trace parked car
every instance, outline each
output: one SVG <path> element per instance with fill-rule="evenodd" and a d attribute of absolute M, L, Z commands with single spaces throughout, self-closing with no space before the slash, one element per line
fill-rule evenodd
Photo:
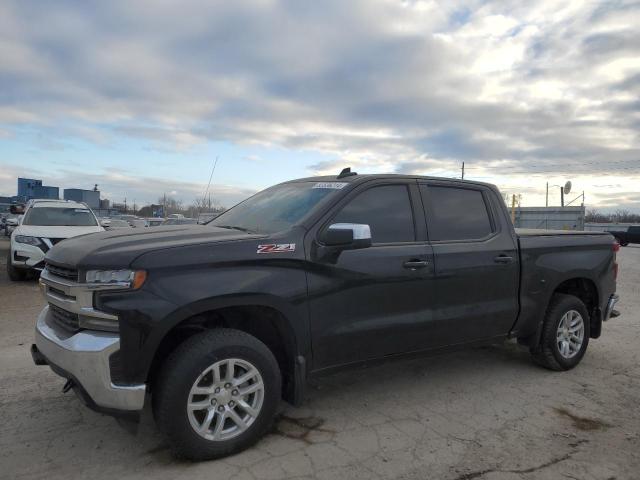
<path fill-rule="evenodd" d="M 109 218 L 114 219 L 124 220 L 128 222 L 131 226 L 134 226 L 133 223 L 136 220 L 140 220 L 138 219 L 140 218 L 135 215 L 127 214 L 120 214 L 122 215 L 113 216 Z"/>
<path fill-rule="evenodd" d="M 20 215 L 8 214 L 10 215 L 5 216 L 3 225 L 4 229 L 4 234 L 6 237 L 10 237 L 12 233 L 18 225 L 20 219 Z"/>
<path fill-rule="evenodd" d="M 570 370 L 582 360 L 591 339 L 598 338 L 616 303 L 617 245 L 610 234 L 598 232 L 515 230 L 498 188 L 484 183 L 413 176 L 359 175 L 346 171 L 337 176 L 308 178 L 275 185 L 236 205 L 205 226 L 161 227 L 126 234 L 109 232 L 65 241 L 49 251 L 41 278 L 47 303 L 38 319 L 32 354 L 36 364 L 49 364 L 92 408 L 114 414 L 138 414 L 149 392 L 156 420 L 176 455 L 196 460 L 216 458 L 246 449 L 269 430 L 281 397 L 295 405 L 302 403 L 307 378 L 341 369 L 398 357 L 514 338 L 529 349 L 535 361 L 550 370 Z"/>
<path fill-rule="evenodd" d="M 169 218 L 162 223 L 162 225 L 179 225 L 198 224 L 197 219 L 182 217 L 184 218 Z"/>
<path fill-rule="evenodd" d="M 136 228 L 144 228 L 148 226 L 148 225 L 147 221 L 143 218 L 135 217 L 137 218 L 131 218 L 127 220 L 131 226 L 131 227 Z"/>
<path fill-rule="evenodd" d="M 132 226 L 125 220 L 114 218 L 110 218 L 112 219 L 107 219 L 101 220 L 101 224 L 107 231 L 113 230 L 128 229 Z"/>
<path fill-rule="evenodd" d="M 147 218 L 146 220 L 148 228 L 149 227 L 153 227 L 162 225 L 164 223 L 164 219 L 162 218 L 157 218 L 153 217 L 155 218 Z"/>
<path fill-rule="evenodd" d="M 627 230 L 608 230 L 607 232 L 613 235 L 621 246 L 626 247 L 629 243 L 640 244 L 640 226 L 635 225 L 633 226 L 629 226 Z"/>
<path fill-rule="evenodd" d="M 199 214 L 197 219 L 197 223 L 201 224 L 205 224 L 209 222 L 218 216 L 221 213 L 202 213 L 200 214 Z"/>
<path fill-rule="evenodd" d="M 22 218 L 11 234 L 10 249 L 8 253 L 6 266 L 9 278 L 14 281 L 24 280 L 30 271 L 43 269 L 45 254 L 56 244 L 70 237 L 103 231 L 95 215 L 85 204 L 70 201 L 52 200 L 32 200 L 28 205 Z"/>

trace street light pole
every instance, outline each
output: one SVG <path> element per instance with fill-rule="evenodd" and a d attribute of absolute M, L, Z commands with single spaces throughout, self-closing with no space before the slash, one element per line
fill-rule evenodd
<path fill-rule="evenodd" d="M 545 207 L 548 207 L 549 191 L 549 185 L 547 181 L 546 184 L 546 198 Z"/>

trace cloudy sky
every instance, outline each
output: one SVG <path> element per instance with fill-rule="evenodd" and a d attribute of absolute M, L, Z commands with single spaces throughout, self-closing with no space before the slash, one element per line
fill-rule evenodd
<path fill-rule="evenodd" d="M 457 177 L 464 160 L 467 178 L 497 183 L 506 193 L 522 193 L 524 205 L 544 205 L 545 183 L 560 184 L 571 179 L 577 194 L 585 190 L 587 205 L 606 210 L 622 207 L 640 212 L 640 4 L 636 1 L 422 1 L 416 0 L 254 1 L 166 0 L 55 1 L 6 0 L 0 3 L 0 195 L 15 195 L 17 176 L 42 178 L 46 184 L 90 189 L 97 182 L 106 197 L 141 204 L 166 193 L 190 202 L 204 191 L 214 159 L 219 158 L 213 181 L 213 196 L 227 206 L 274 182 L 317 173 L 335 173 L 347 165 L 360 172 L 392 172 Z M 553 188 L 549 203 L 558 204 L 557 188 Z"/>

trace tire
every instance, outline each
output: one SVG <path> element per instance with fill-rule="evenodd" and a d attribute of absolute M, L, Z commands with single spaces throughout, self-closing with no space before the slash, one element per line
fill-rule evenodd
<path fill-rule="evenodd" d="M 545 316 L 540 344 L 531 352 L 534 360 L 543 367 L 556 371 L 565 371 L 573 368 L 580 363 L 588 346 L 590 334 L 590 319 L 587 308 L 581 300 L 573 295 L 561 294 L 554 294 L 551 300 Z M 580 337 L 580 329 L 572 335 L 571 330 L 577 329 L 581 321 L 582 327 L 581 339 L 578 349 L 575 337 Z M 566 328 L 561 329 L 560 325 L 564 318 Z M 560 340 L 566 336 L 571 338 L 571 341 Z"/>
<path fill-rule="evenodd" d="M 26 280 L 28 272 L 27 270 L 14 267 L 12 264 L 11 250 L 9 250 L 7 256 L 6 264 L 6 268 L 8 276 L 11 281 L 22 281 Z"/>
<path fill-rule="evenodd" d="M 628 245 L 629 243 L 625 241 L 623 242 L 622 242 L 619 244 L 623 247 L 629 246 Z"/>
<path fill-rule="evenodd" d="M 281 396 L 281 373 L 275 357 L 266 345 L 249 334 L 233 329 L 219 328 L 195 335 L 178 346 L 165 361 L 152 393 L 154 416 L 159 428 L 168 439 L 171 449 L 177 457 L 195 461 L 216 459 L 242 451 L 257 442 L 271 427 Z M 234 366 L 230 370 L 238 374 L 238 381 L 242 376 L 255 375 L 245 382 L 228 388 L 229 363 Z M 264 389 L 243 396 L 240 392 L 259 385 L 261 379 Z M 258 413 L 252 416 L 241 404 L 255 408 Z M 213 376 L 215 369 L 221 377 L 228 379 L 217 382 Z M 194 406 L 207 405 L 191 411 L 188 407 L 190 401 Z M 244 431 L 236 420 L 244 418 Z M 206 389 L 208 393 L 202 395 L 192 393 Z M 200 434 L 196 430 L 196 425 L 203 429 Z M 210 427 L 206 422 L 210 415 L 214 419 L 209 419 Z M 214 394 L 216 388 L 223 391 Z M 232 411 L 236 415 L 231 419 Z M 217 428 L 221 421 L 223 426 Z"/>

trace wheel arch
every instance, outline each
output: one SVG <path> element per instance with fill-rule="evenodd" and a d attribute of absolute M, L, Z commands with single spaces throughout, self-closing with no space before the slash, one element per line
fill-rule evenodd
<path fill-rule="evenodd" d="M 557 285 L 553 291 L 549 302 L 555 293 L 562 293 L 572 295 L 580 299 L 585 305 L 589 313 L 590 329 L 590 338 L 598 338 L 601 332 L 602 318 L 600 307 L 600 297 L 598 288 L 596 284 L 592 279 L 585 277 L 575 277 L 565 280 Z"/>
<path fill-rule="evenodd" d="M 147 380 L 152 389 L 158 372 L 165 358 L 180 344 L 192 336 L 203 331 L 215 328 L 230 328 L 242 331 L 255 337 L 264 343 L 272 352 L 278 362 L 283 380 L 282 398 L 293 404 L 299 404 L 302 399 L 306 372 L 304 356 L 300 354 L 302 345 L 294 326 L 295 314 L 280 302 L 268 295 L 248 295 L 240 297 L 211 299 L 197 302 L 182 309 L 176 314 L 172 315 L 172 327 L 167 330 L 159 342 L 148 371 Z"/>

